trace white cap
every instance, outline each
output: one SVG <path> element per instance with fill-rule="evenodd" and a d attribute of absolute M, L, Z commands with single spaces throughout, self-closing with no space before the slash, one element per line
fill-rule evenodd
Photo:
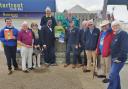
<path fill-rule="evenodd" d="M 45 10 L 46 11 L 51 11 L 51 9 L 48 5 Z"/>
<path fill-rule="evenodd" d="M 120 27 L 121 23 L 121 22 L 117 20 L 116 20 L 112 22 L 111 26 L 119 25 Z"/>

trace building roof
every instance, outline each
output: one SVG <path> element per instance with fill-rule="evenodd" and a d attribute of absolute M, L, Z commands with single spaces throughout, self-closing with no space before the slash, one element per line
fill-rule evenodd
<path fill-rule="evenodd" d="M 68 10 L 69 12 L 74 13 L 88 13 L 90 12 L 79 5 L 77 5 Z"/>

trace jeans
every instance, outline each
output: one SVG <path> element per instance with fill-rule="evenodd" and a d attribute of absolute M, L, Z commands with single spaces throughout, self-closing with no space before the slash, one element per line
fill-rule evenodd
<path fill-rule="evenodd" d="M 121 89 L 120 79 L 120 75 L 119 74 L 125 63 L 121 62 L 122 63 L 116 63 L 112 62 L 112 65 L 110 71 L 109 77 L 110 81 L 107 89 Z"/>
<path fill-rule="evenodd" d="M 80 47 L 78 50 L 78 62 L 79 64 L 83 64 L 83 65 L 87 66 L 87 56 L 85 51 L 83 47 Z M 84 58 L 81 57 L 81 53 L 84 52 Z"/>
<path fill-rule="evenodd" d="M 54 46 L 48 46 L 48 47 L 44 49 L 44 59 L 45 63 L 52 64 L 56 63 L 55 48 Z"/>
<path fill-rule="evenodd" d="M 78 49 L 75 48 L 75 45 L 67 44 L 66 55 L 66 64 L 70 64 L 70 52 L 72 49 L 73 53 L 73 64 L 77 64 L 78 53 Z"/>

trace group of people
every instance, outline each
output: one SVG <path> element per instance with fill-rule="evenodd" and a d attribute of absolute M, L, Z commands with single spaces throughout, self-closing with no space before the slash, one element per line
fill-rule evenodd
<path fill-rule="evenodd" d="M 104 20 L 100 25 L 101 29 L 97 28 L 94 23 L 93 20 L 86 20 L 82 22 L 82 25 L 81 30 L 78 25 L 74 25 L 77 21 L 72 18 L 66 18 L 67 26 L 62 28 L 66 29 L 65 30 L 66 53 L 66 59 L 64 67 L 68 67 L 71 63 L 72 64 L 72 68 L 81 67 L 82 65 L 83 72 L 89 72 L 94 71 L 94 74 L 99 78 L 104 78 L 103 82 L 106 83 L 110 82 L 109 83 L 108 89 L 121 89 L 119 73 L 123 67 L 127 58 L 128 48 L 128 35 L 121 27 L 121 23 L 118 21 L 113 21 L 110 25 L 110 21 Z M 42 17 L 40 25 L 41 25 L 41 29 L 39 29 L 38 24 L 33 22 L 30 27 L 26 21 L 22 23 L 20 31 L 15 28 L 12 24 L 12 19 L 8 18 L 5 19 L 6 26 L 0 31 L 0 40 L 3 42 L 5 55 L 6 55 L 9 74 L 12 74 L 12 64 L 13 62 L 14 70 L 19 70 L 19 67 L 16 61 L 17 41 L 21 46 L 22 70 L 23 72 L 28 73 L 30 69 L 31 70 L 36 67 L 41 67 L 40 62 L 42 52 L 44 56 L 44 61 L 46 66 L 54 66 L 58 64 L 56 64 L 55 47 L 55 39 L 56 41 L 54 29 L 57 24 L 56 19 L 51 14 L 51 10 L 50 8 L 46 8 L 46 14 Z M 70 61 L 70 54 L 71 50 L 73 53 L 73 62 Z M 82 59 L 81 55 L 83 51 L 84 56 Z"/>
<path fill-rule="evenodd" d="M 93 71 L 95 76 L 96 76 L 99 78 L 104 78 L 102 82 L 105 83 L 109 83 L 108 89 L 121 89 L 119 72 L 120 72 L 124 65 L 127 59 L 128 47 L 128 33 L 123 30 L 121 26 L 121 22 L 119 21 L 114 21 L 110 24 L 111 23 L 107 20 L 102 21 L 102 22 L 100 25 L 101 29 L 100 30 L 97 28 L 92 20 L 88 20 L 90 21 L 83 21 L 82 25 L 82 29 L 76 28 L 73 21 L 70 22 L 70 26 L 67 30 L 66 38 L 67 40 L 66 59 L 66 65 L 64 65 L 64 67 L 68 67 L 70 64 L 70 52 L 72 48 L 73 54 L 73 64 L 72 68 L 76 68 L 76 64 L 80 64 L 83 65 L 83 72 L 89 72 Z M 81 57 L 80 55 L 83 50 L 84 54 L 84 60 L 82 63 Z"/>

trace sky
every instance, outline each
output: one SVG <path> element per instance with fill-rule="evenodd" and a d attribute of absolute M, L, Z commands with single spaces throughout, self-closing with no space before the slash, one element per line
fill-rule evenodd
<path fill-rule="evenodd" d="M 56 0 L 58 10 L 62 12 L 65 10 L 63 9 L 69 9 L 78 4 L 79 5 L 86 9 L 90 11 L 101 10 L 102 10 L 103 5 L 103 1 L 105 0 Z M 109 12 L 112 13 L 112 8 L 115 7 L 114 14 L 115 18 L 119 20 L 123 20 L 128 21 L 128 11 L 126 6 L 124 5 L 110 5 L 107 7 Z"/>

